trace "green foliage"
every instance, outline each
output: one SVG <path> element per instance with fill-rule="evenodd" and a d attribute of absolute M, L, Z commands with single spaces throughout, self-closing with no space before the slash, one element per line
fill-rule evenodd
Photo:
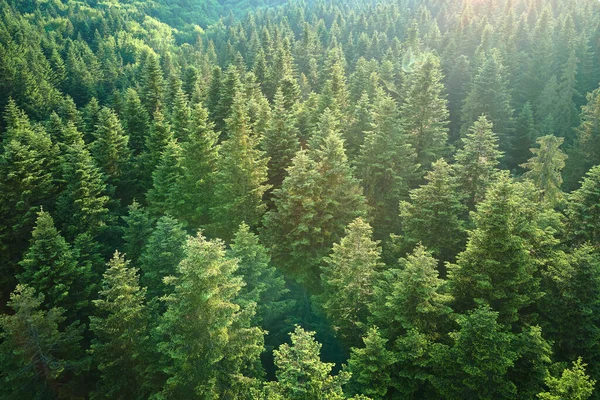
<path fill-rule="evenodd" d="M 361 218 L 357 218 L 347 226 L 345 236 L 339 243 L 335 243 L 330 256 L 324 259 L 321 276 L 323 291 L 320 297 L 323 308 L 328 319 L 332 324 L 338 336 L 345 342 L 349 344 L 357 344 L 364 333 L 368 315 L 368 304 L 372 302 L 374 289 L 377 276 L 383 268 L 381 260 L 381 249 L 376 241 L 372 241 L 372 227 Z"/>
<path fill-rule="evenodd" d="M 132 399 L 145 398 L 142 388 L 144 387 L 143 372 L 145 365 L 144 353 L 148 351 L 147 347 L 148 331 L 148 314 L 145 304 L 145 288 L 140 288 L 137 270 L 129 267 L 129 263 L 120 253 L 116 252 L 114 256 L 108 264 L 108 268 L 104 274 L 98 300 L 94 300 L 95 311 L 90 319 L 90 328 L 95 337 L 91 345 L 90 352 L 100 372 L 100 381 L 95 393 L 95 398 L 112 398 L 119 397 Z"/>
<path fill-rule="evenodd" d="M 122 229 L 122 237 L 124 244 L 123 249 L 124 253 L 133 264 L 137 266 L 141 255 L 149 238 L 153 232 L 153 221 L 145 208 L 135 201 L 128 207 L 128 215 L 121 218 L 126 224 Z"/>
<path fill-rule="evenodd" d="M 179 189 L 179 182 L 183 174 L 183 169 L 181 165 L 181 151 L 182 153 L 181 145 L 173 138 L 166 146 L 161 156 L 160 162 L 152 174 L 153 186 L 147 191 L 147 196 L 148 207 L 152 215 L 159 216 L 166 213 L 173 214 L 177 212 L 180 200 L 178 189 Z"/>
<path fill-rule="evenodd" d="M 9 399 L 36 398 L 53 398 L 57 397 L 72 398 L 78 396 L 74 386 L 61 384 L 87 369 L 88 363 L 80 346 L 84 326 L 76 324 L 65 326 L 64 309 L 51 307 L 48 311 L 43 309 L 44 296 L 27 285 L 18 285 L 7 305 L 14 311 L 10 315 L 4 314 L 0 316 L 0 359 L 3 367 L 1 377 L 3 383 L 0 388 L 3 398 Z"/>
<path fill-rule="evenodd" d="M 555 207 L 564 201 L 564 195 L 561 190 L 562 181 L 563 183 L 561 172 L 565 165 L 566 155 L 560 148 L 565 139 L 550 135 L 548 136 L 540 137 L 537 141 L 540 147 L 539 149 L 535 148 L 531 150 L 534 156 L 526 163 L 520 166 L 527 169 L 523 177 L 531 179 L 541 190 L 542 199 Z"/>
<path fill-rule="evenodd" d="M 157 348 L 164 357 L 164 371 L 168 377 L 159 398 L 234 398 L 248 392 L 257 376 L 256 363 L 262 350 L 263 332 L 249 323 L 254 311 L 253 303 L 244 308 L 235 303 L 243 284 L 241 277 L 234 275 L 238 267 L 236 259 L 226 259 L 224 246 L 221 241 L 207 241 L 200 233 L 197 237 L 188 239 L 184 258 L 177 268 L 177 275 L 165 280 L 172 288 L 172 293 L 164 298 L 167 309 L 160 319 L 155 333 L 162 338 Z"/>
<path fill-rule="evenodd" d="M 596 246 L 600 243 L 600 166 L 595 166 L 586 175 L 581 185 L 581 188 L 568 195 L 568 200 L 565 212 L 567 217 L 567 226 L 569 238 L 576 243 L 583 243 L 588 242 Z"/>
<path fill-rule="evenodd" d="M 562 399 L 585 400 L 591 397 L 593 393 L 596 381 L 589 378 L 585 373 L 585 365 L 580 357 L 573 365 L 572 369 L 565 369 L 560 378 L 548 377 L 546 383 L 549 388 L 549 392 L 538 393 L 538 398 L 544 400 L 558 400 Z"/>

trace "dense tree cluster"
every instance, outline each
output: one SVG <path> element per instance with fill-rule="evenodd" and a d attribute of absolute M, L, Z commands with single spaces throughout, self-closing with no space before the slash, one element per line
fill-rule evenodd
<path fill-rule="evenodd" d="M 279 0 L 141 1 L 131 0 L 0 0 L 0 397 L 8 399 L 346 399 L 599 399 L 600 361 L 600 2 L 593 0 Z"/>

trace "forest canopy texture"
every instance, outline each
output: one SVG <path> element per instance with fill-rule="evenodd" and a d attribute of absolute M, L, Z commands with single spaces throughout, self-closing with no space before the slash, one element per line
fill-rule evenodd
<path fill-rule="evenodd" d="M 476 400 L 523 399 L 562 400 L 600 399 L 600 191 L 600 3 L 596 0 L 153 0 L 0 0 L 0 399 L 254 400 L 421 399 Z"/>

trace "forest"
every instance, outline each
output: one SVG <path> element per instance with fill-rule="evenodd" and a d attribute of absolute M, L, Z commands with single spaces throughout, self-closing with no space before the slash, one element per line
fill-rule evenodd
<path fill-rule="evenodd" d="M 0 399 L 307 400 L 482 399 L 600 400 L 600 179 L 600 1 L 587 0 L 0 0 Z"/>

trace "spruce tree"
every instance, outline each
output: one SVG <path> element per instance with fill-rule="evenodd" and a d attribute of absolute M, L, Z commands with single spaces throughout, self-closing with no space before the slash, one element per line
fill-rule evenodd
<path fill-rule="evenodd" d="M 285 296 L 289 291 L 286 287 L 282 274 L 272 265 L 268 251 L 259 241 L 258 236 L 251 232 L 248 225 L 242 224 L 236 233 L 227 254 L 229 258 L 236 259 L 239 266 L 235 274 L 242 277 L 245 284 L 239 292 L 237 301 L 242 308 L 247 307 L 252 302 L 256 304 L 256 313 L 252 320 L 253 325 L 261 326 L 270 332 L 270 328 L 279 323 L 285 312 L 289 310 L 290 302 L 285 300 Z"/>
<path fill-rule="evenodd" d="M 0 359 L 2 363 L 0 394 L 4 399 L 43 398 L 72 398 L 78 394 L 73 386 L 74 378 L 89 367 L 80 345 L 82 338 L 83 326 L 78 324 L 65 325 L 64 309 L 42 307 L 45 295 L 36 292 L 33 288 L 26 285 L 17 285 L 7 305 L 14 311 L 9 314 L 0 315 Z"/>
<path fill-rule="evenodd" d="M 512 349 L 514 337 L 510 332 L 506 332 L 501 323 L 498 322 L 499 313 L 494 311 L 488 306 L 481 306 L 465 315 L 458 316 L 459 331 L 451 333 L 452 345 L 437 343 L 431 351 L 433 371 L 432 382 L 440 397 L 455 400 L 470 398 L 493 399 L 506 399 L 515 398 L 517 392 L 515 384 L 508 379 L 506 375 L 519 355 Z"/>
<path fill-rule="evenodd" d="M 165 298 L 167 309 L 160 319 L 155 333 L 161 337 L 158 349 L 165 359 L 164 371 L 168 377 L 163 387 L 161 395 L 167 398 L 235 398 L 246 395 L 255 383 L 257 362 L 263 349 L 263 331 L 250 325 L 254 303 L 243 309 L 235 302 L 243 285 L 242 278 L 235 276 L 237 261 L 226 258 L 222 241 L 208 241 L 200 234 L 196 237 L 188 239 L 184 258 L 177 268 L 177 275 L 165 280 L 172 288 L 172 293 Z"/>
<path fill-rule="evenodd" d="M 443 262 L 452 261 L 463 244 L 466 236 L 462 218 L 466 211 L 460 200 L 457 183 L 450 165 L 445 160 L 441 159 L 432 165 L 432 170 L 428 172 L 425 178 L 428 183 L 410 191 L 410 202 L 404 200 L 400 204 L 400 212 L 403 240 L 409 247 L 414 247 L 417 243 L 421 243 L 431 250 L 436 258 Z"/>
<path fill-rule="evenodd" d="M 373 293 L 378 273 L 384 268 L 381 259 L 381 249 L 376 241 L 372 241 L 372 227 L 361 218 L 358 218 L 349 224 L 346 230 L 346 235 L 339 243 L 335 243 L 330 256 L 324 259 L 321 277 L 323 292 L 320 296 L 320 302 L 329 321 L 340 338 L 348 345 L 358 345 L 366 329 L 367 318 L 369 314 L 367 305 L 372 302 Z"/>
<path fill-rule="evenodd" d="M 580 188 L 567 196 L 568 201 L 565 212 L 567 217 L 567 234 L 569 239 L 574 242 L 580 244 L 588 242 L 597 247 L 600 243 L 600 166 L 595 166 L 588 172 L 583 180 Z"/>
<path fill-rule="evenodd" d="M 423 60 L 408 78 L 404 95 L 404 101 L 401 107 L 402 123 L 407 140 L 413 147 L 417 155 L 417 162 L 424 169 L 428 171 L 432 163 L 445 155 L 448 137 L 448 120 L 449 114 L 446 100 L 443 94 L 444 87 L 442 81 L 442 74 L 438 59 L 432 55 L 423 56 Z"/>
<path fill-rule="evenodd" d="M 189 229 L 197 229 L 209 223 L 209 210 L 212 199 L 212 194 L 214 186 L 214 174 L 218 157 L 218 134 L 213 130 L 214 126 L 208 119 L 208 111 L 199 103 L 192 109 L 192 126 L 188 139 L 182 143 L 181 160 L 182 173 L 178 187 L 178 196 L 182 198 L 182 203 L 174 212 L 181 220 L 185 221 Z"/>
<path fill-rule="evenodd" d="M 295 155 L 300 148 L 297 131 L 295 125 L 295 119 L 292 113 L 286 109 L 283 93 L 280 89 L 275 93 L 273 113 L 270 125 L 265 134 L 262 144 L 265 154 L 268 159 L 268 168 L 269 184 L 274 188 L 280 188 L 286 175 L 286 170 L 290 165 Z"/>
<path fill-rule="evenodd" d="M 511 95 L 507 85 L 507 73 L 503 63 L 499 51 L 492 50 L 480 68 L 473 82 L 471 89 L 466 97 L 462 111 L 461 122 L 462 120 L 461 136 L 465 136 L 469 129 L 478 119 L 481 115 L 485 115 L 492 123 L 500 139 L 500 148 L 504 151 L 509 151 L 509 140 L 514 129 L 513 122 L 513 110 L 511 106 Z"/>
<path fill-rule="evenodd" d="M 372 122 L 369 130 L 364 133 L 365 137 L 357 161 L 357 176 L 360 180 L 373 215 L 376 238 L 385 239 L 391 233 L 398 233 L 399 220 L 397 211 L 399 201 L 408 197 L 410 184 L 416 179 L 418 166 L 416 153 L 401 130 L 397 107 L 394 100 L 390 97 L 378 92 L 370 118 Z"/>
<path fill-rule="evenodd" d="M 286 344 L 281 345 L 279 349 L 274 351 L 277 381 L 268 383 L 266 387 L 267 398 L 277 398 L 293 400 L 311 399 L 318 400 L 340 400 L 345 398 L 342 387 L 350 379 L 350 373 L 343 371 L 332 377 L 330 373 L 335 364 L 322 362 L 320 358 L 321 344 L 314 339 L 314 332 L 308 332 L 297 326 L 294 332 L 290 333 L 292 345 Z"/>
<path fill-rule="evenodd" d="M 179 185 L 180 180 L 183 174 L 183 170 L 181 166 L 181 145 L 175 140 L 170 140 L 162 154 L 161 159 L 157 167 L 152 174 L 153 185 L 148 191 L 146 197 L 148 204 L 148 208 L 152 215 L 157 217 L 166 214 L 175 214 L 178 208 L 180 202 Z"/>
<path fill-rule="evenodd" d="M 549 376 L 546 381 L 549 391 L 537 394 L 540 400 L 557 400 L 569 398 L 570 399 L 585 400 L 593 396 L 596 381 L 587 376 L 585 371 L 586 363 L 585 365 L 580 357 L 573 364 L 572 368 L 563 370 L 560 378 Z"/>
<path fill-rule="evenodd" d="M 54 222 L 49 213 L 42 211 L 38 215 L 29 248 L 24 255 L 20 263 L 23 270 L 18 276 L 19 282 L 32 287 L 36 292 L 45 294 L 45 306 L 49 309 L 56 307 L 62 307 L 67 310 L 70 323 L 83 315 L 87 309 L 90 295 L 94 288 L 91 279 L 91 270 L 81 265 L 77 265 L 71 246 L 67 243 L 54 226 Z"/>
<path fill-rule="evenodd" d="M 161 111 L 157 110 L 154 114 L 154 118 L 147 137 L 145 139 L 145 147 L 144 152 L 140 155 L 138 160 L 139 168 L 142 169 L 140 176 L 142 188 L 149 189 L 152 185 L 152 174 L 160 163 L 162 155 L 168 144 L 172 141 L 173 137 L 170 126 Z"/>
<path fill-rule="evenodd" d="M 563 181 L 561 172 L 565 165 L 566 155 L 560 148 L 565 139 L 551 135 L 540 137 L 536 141 L 540 147 L 531 149 L 534 157 L 530 158 L 528 162 L 521 166 L 527 170 L 523 176 L 532 180 L 541 191 L 541 195 L 543 200 L 554 206 L 561 204 L 564 200 L 564 195 L 561 190 L 561 186 Z"/>
<path fill-rule="evenodd" d="M 481 116 L 474 124 L 464 138 L 462 137 L 463 147 L 456 152 L 455 159 L 456 162 L 454 166 L 456 177 L 463 199 L 469 210 L 474 210 L 476 205 L 484 199 L 486 191 L 494 182 L 497 178 L 499 172 L 498 166 L 503 153 L 498 150 L 498 138 L 493 131 L 493 125 L 485 116 Z"/>
<path fill-rule="evenodd" d="M 153 220 L 150 216 L 147 210 L 135 200 L 128 208 L 128 215 L 121 218 L 125 224 L 122 228 L 122 232 L 123 250 L 125 255 L 131 262 L 134 266 L 139 266 L 139 260 L 149 238 L 153 232 Z"/>
<path fill-rule="evenodd" d="M 210 231 L 216 236 L 225 240 L 229 241 L 241 223 L 245 221 L 252 229 L 257 227 L 266 208 L 262 198 L 264 194 L 269 187 L 266 183 L 267 179 L 267 161 L 263 152 L 258 149 L 259 139 L 253 133 L 249 124 L 244 97 L 238 94 L 234 100 L 231 110 L 231 116 L 226 119 L 228 139 L 220 145 L 218 152 L 221 156 L 217 159 L 215 175 L 213 179 L 215 183 L 214 191 L 213 204 L 211 208 L 212 222 Z"/>
<path fill-rule="evenodd" d="M 145 241 L 146 242 L 142 252 L 139 257 L 139 263 L 142 274 L 141 282 L 144 287 L 147 287 L 147 293 L 149 301 L 155 297 L 159 298 L 167 293 L 167 287 L 163 281 L 164 278 L 175 274 L 177 265 L 184 258 L 184 251 L 183 246 L 187 237 L 182 225 L 176 220 L 169 216 L 163 216 L 157 221 L 155 229 Z"/>
<path fill-rule="evenodd" d="M 510 165 L 511 169 L 517 169 L 517 171 L 522 173 L 523 171 L 519 166 L 527 161 L 530 156 L 530 150 L 534 145 L 536 139 L 539 136 L 536 129 L 531 103 L 527 102 L 523 107 L 516 121 L 515 136 L 513 137 L 510 155 Z"/>
<path fill-rule="evenodd" d="M 149 115 L 153 115 L 160 108 L 163 101 L 165 89 L 164 86 L 164 77 L 160 65 L 158 57 L 151 49 L 142 54 L 143 58 L 141 66 L 141 75 L 140 79 L 141 83 L 140 97 L 143 99 L 143 103 Z"/>
<path fill-rule="evenodd" d="M 142 103 L 135 89 L 129 88 L 125 93 L 123 101 L 123 107 L 121 115 L 121 119 L 123 123 L 123 127 L 129 138 L 129 146 L 134 156 L 139 155 L 143 149 L 149 126 L 150 120 L 149 115 Z"/>
<path fill-rule="evenodd" d="M 140 399 L 147 396 L 143 391 L 143 371 L 147 361 L 144 357 L 148 338 L 148 315 L 145 303 L 145 288 L 140 288 L 136 269 L 129 267 L 129 263 L 119 252 L 115 252 L 103 277 L 98 300 L 93 301 L 95 310 L 90 318 L 90 329 L 95 334 L 91 345 L 90 352 L 100 372 L 100 380 L 95 391 L 95 398 L 117 398 Z"/>

